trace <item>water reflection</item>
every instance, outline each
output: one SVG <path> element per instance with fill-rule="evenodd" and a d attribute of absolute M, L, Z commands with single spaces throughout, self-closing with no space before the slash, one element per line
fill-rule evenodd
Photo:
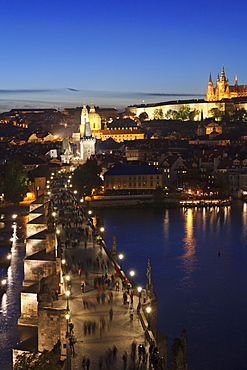
<path fill-rule="evenodd" d="M 242 228 L 241 240 L 246 243 L 247 239 L 247 226 L 246 228 L 247 220 L 247 203 L 243 203 L 242 214 L 242 223 L 243 227 Z"/>
<path fill-rule="evenodd" d="M 7 314 L 7 295 L 5 292 L 2 298 L 1 305 L 1 314 L 4 316 L 8 315 Z"/>
<path fill-rule="evenodd" d="M 165 241 L 168 241 L 169 239 L 169 226 L 170 220 L 169 215 L 169 211 L 168 208 L 165 212 L 164 217 L 164 237 Z"/>
<path fill-rule="evenodd" d="M 197 245 L 196 240 L 194 237 L 194 217 L 193 213 L 197 210 L 187 209 L 187 212 L 184 213 L 185 221 L 185 226 L 184 224 L 185 232 L 185 236 L 183 239 L 183 244 L 184 254 L 180 257 L 182 257 L 182 266 L 184 274 L 184 277 L 182 278 L 182 282 L 188 286 L 189 286 L 194 283 L 193 282 L 192 278 L 192 274 L 195 270 L 197 262 L 197 260 L 195 257 L 196 247 Z"/>

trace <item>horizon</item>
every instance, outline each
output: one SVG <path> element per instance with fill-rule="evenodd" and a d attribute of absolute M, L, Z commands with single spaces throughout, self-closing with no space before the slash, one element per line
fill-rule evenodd
<path fill-rule="evenodd" d="M 131 104 L 159 102 L 161 95 L 169 100 L 169 94 L 176 96 L 199 96 L 205 95 L 210 72 L 214 83 L 224 63 L 226 76 L 233 85 L 236 72 L 239 77 L 239 85 L 247 83 L 247 71 L 245 63 L 247 56 L 245 30 L 245 18 L 247 3 L 242 0 L 235 7 L 222 1 L 201 4 L 192 0 L 185 2 L 179 0 L 175 3 L 158 0 L 151 2 L 144 0 L 117 2 L 111 0 L 107 2 L 95 1 L 93 5 L 76 0 L 69 2 L 65 0 L 38 0 L 34 3 L 30 0 L 23 2 L 11 0 L 1 3 L 1 44 L 2 58 L 1 62 L 0 109 L 4 112 L 8 107 L 33 106 L 68 106 L 81 104 L 85 100 L 101 106 L 117 106 L 119 110 Z M 51 90 L 57 90 L 60 96 L 55 96 Z M 69 89 L 70 94 L 64 95 L 64 90 Z"/>
<path fill-rule="evenodd" d="M 185 100 L 181 98 L 198 99 L 205 98 L 205 94 L 194 94 L 186 93 L 182 94 L 176 93 L 153 93 L 131 92 L 121 92 L 80 90 L 71 88 L 66 88 L 62 89 L 24 89 L 0 90 L 0 113 L 4 113 L 9 111 L 12 109 L 45 109 L 54 108 L 61 111 L 66 108 L 74 108 L 82 106 L 84 102 L 89 105 L 93 104 L 102 108 L 115 108 L 119 111 L 124 110 L 128 105 L 133 105 L 157 103 L 165 101 Z"/>

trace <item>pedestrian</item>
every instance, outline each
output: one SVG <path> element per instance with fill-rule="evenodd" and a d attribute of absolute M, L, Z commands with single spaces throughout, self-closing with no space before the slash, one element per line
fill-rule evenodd
<path fill-rule="evenodd" d="M 124 351 L 123 358 L 122 356 L 124 366 L 124 370 L 128 369 L 127 368 L 127 353 L 128 352 Z"/>
<path fill-rule="evenodd" d="M 74 329 L 73 331 L 74 327 L 74 325 L 72 322 L 70 323 L 69 324 L 70 335 L 73 334 L 74 334 Z"/>
<path fill-rule="evenodd" d="M 112 352 L 113 354 L 113 361 L 116 361 L 116 357 L 118 352 L 118 350 L 117 348 L 114 344 Z"/>
<path fill-rule="evenodd" d="M 74 341 L 73 337 L 69 337 L 69 343 L 72 357 L 73 355 L 74 357 L 74 352 L 75 354 L 74 349 Z"/>
<path fill-rule="evenodd" d="M 58 290 L 55 290 L 55 297 L 58 302 L 58 298 L 59 300 L 58 296 L 59 294 Z"/>
<path fill-rule="evenodd" d="M 85 293 L 85 284 L 82 280 L 81 285 L 81 289 L 82 293 Z"/>
<path fill-rule="evenodd" d="M 86 360 L 85 356 L 83 356 L 82 363 L 82 369 L 86 370 L 84 369 L 86 369 Z"/>
<path fill-rule="evenodd" d="M 132 305 L 131 305 L 129 310 L 130 318 L 130 322 L 132 322 L 133 321 L 134 309 Z"/>
<path fill-rule="evenodd" d="M 109 315 L 110 321 L 112 321 L 113 315 L 113 311 L 112 306 L 109 311 Z"/>
<path fill-rule="evenodd" d="M 86 370 L 89 370 L 90 368 L 90 360 L 91 359 L 87 358 L 86 363 Z"/>

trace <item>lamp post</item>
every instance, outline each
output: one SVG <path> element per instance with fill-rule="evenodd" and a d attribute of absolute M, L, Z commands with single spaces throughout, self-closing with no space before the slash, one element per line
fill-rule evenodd
<path fill-rule="evenodd" d="M 132 288 L 134 284 L 134 281 L 135 271 L 131 270 L 129 273 L 131 277 L 132 281 Z"/>
<path fill-rule="evenodd" d="M 70 280 L 71 279 L 69 275 L 66 275 L 65 278 L 67 285 L 67 287 L 66 285 L 67 290 L 71 289 L 71 285 Z"/>
<path fill-rule="evenodd" d="M 139 300 L 139 304 L 141 304 L 141 297 L 142 287 L 138 286 L 140 287 L 137 287 L 137 290 L 139 294 L 138 293 Z"/>
<path fill-rule="evenodd" d="M 150 328 L 150 316 L 151 310 L 152 310 L 150 306 L 146 308 L 147 315 L 148 327 L 148 331 Z"/>
<path fill-rule="evenodd" d="M 65 316 L 67 323 L 66 338 L 68 338 L 69 334 L 68 326 L 70 317 L 69 311 L 68 310 Z"/>
<path fill-rule="evenodd" d="M 100 231 L 102 235 L 102 240 L 106 241 L 106 229 L 104 227 L 100 227 Z"/>
<path fill-rule="evenodd" d="M 67 308 L 66 306 L 67 311 L 69 311 L 69 303 L 70 291 L 68 289 L 65 293 L 66 297 Z"/>
<path fill-rule="evenodd" d="M 123 271 L 122 264 L 122 260 L 124 259 L 124 255 L 123 254 L 119 254 L 118 257 L 120 261 L 121 264 L 120 267 Z"/>

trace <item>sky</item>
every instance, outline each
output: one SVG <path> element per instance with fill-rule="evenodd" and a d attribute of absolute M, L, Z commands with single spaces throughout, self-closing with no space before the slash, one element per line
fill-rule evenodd
<path fill-rule="evenodd" d="M 247 84 L 246 12 L 247 2 L 240 0 L 235 3 L 216 0 L 200 1 L 134 0 L 98 0 L 86 2 L 82 0 L 31 0 L 0 0 L 1 27 L 0 36 L 1 54 L 0 87 L 0 111 L 10 108 L 23 107 L 54 107 L 58 108 L 82 105 L 85 100 L 89 104 L 93 101 L 95 105 L 123 107 L 127 105 L 171 100 L 180 95 L 180 100 L 195 97 L 204 98 L 210 71 L 214 82 L 224 63 L 226 76 L 232 85 L 237 72 L 240 84 Z"/>

